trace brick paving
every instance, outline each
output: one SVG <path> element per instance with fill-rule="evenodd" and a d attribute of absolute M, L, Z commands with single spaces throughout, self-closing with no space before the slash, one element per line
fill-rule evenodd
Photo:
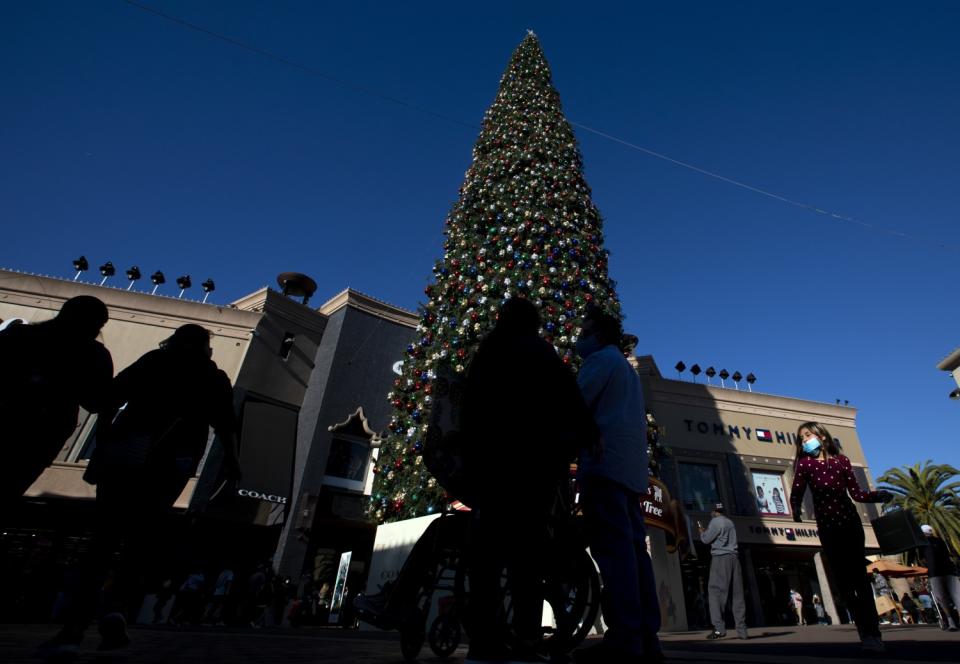
<path fill-rule="evenodd" d="M 403 662 L 396 633 L 315 628 L 253 630 L 137 627 L 130 630 L 134 642 L 123 651 L 101 654 L 96 651 L 97 636 L 92 629 L 77 662 L 84 664 L 215 664 L 274 663 L 283 664 L 341 662 L 364 664 L 399 664 Z M 753 630 L 750 640 L 726 639 L 714 642 L 704 641 L 705 632 L 662 634 L 669 661 L 765 664 L 825 664 L 853 664 L 861 662 L 960 662 L 960 632 L 949 633 L 930 626 L 889 627 L 883 630 L 889 653 L 879 656 L 865 656 L 858 648 L 854 628 L 847 626 L 802 628 L 770 628 Z M 55 632 L 55 627 L 34 625 L 0 625 L 0 662 L 13 664 L 39 661 L 31 657 L 35 646 Z M 418 661 L 424 664 L 462 664 L 466 649 L 463 645 L 447 660 L 439 659 L 425 646 Z"/>

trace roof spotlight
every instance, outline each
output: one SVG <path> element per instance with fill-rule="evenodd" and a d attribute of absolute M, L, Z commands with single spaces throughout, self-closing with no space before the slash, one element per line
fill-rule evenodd
<path fill-rule="evenodd" d="M 107 279 L 115 275 L 116 270 L 114 265 L 109 261 L 99 267 L 100 274 L 104 277 L 99 285 L 103 286 Z"/>
<path fill-rule="evenodd" d="M 960 386 L 949 393 L 949 398 L 955 400 L 960 400 Z"/>
<path fill-rule="evenodd" d="M 746 380 L 748 384 L 748 388 L 751 393 L 752 391 L 752 386 L 756 381 L 756 377 L 752 372 L 747 375 Z"/>
<path fill-rule="evenodd" d="M 165 283 L 165 277 L 162 271 L 158 270 L 151 275 L 151 282 L 155 285 L 150 294 L 155 294 L 159 286 Z"/>
<path fill-rule="evenodd" d="M 188 275 L 183 275 L 176 279 L 177 286 L 181 289 L 180 293 L 178 297 L 181 299 L 186 289 L 190 288 L 192 284 L 191 277 Z"/>
<path fill-rule="evenodd" d="M 742 381 L 743 376 L 741 375 L 739 371 L 735 371 L 733 375 L 731 377 L 735 383 L 737 391 L 738 389 L 739 391 L 739 383 L 741 379 Z"/>
<path fill-rule="evenodd" d="M 679 361 L 675 366 L 675 368 L 678 372 L 678 379 L 682 377 L 681 376 L 682 372 L 686 369 L 686 365 L 681 361 Z"/>
<path fill-rule="evenodd" d="M 203 303 L 206 303 L 209 294 L 215 290 L 215 284 L 212 279 L 208 278 L 207 280 L 201 283 L 201 287 L 205 294 L 203 299 Z"/>
<path fill-rule="evenodd" d="M 707 382 L 709 385 L 711 379 L 715 376 L 716 376 L 716 372 L 715 367 L 711 366 L 706 369 L 705 374 L 707 377 Z"/>
<path fill-rule="evenodd" d="M 696 382 L 696 377 L 701 373 L 701 369 L 698 364 L 694 364 L 691 368 L 690 370 L 694 377 L 694 382 Z"/>
<path fill-rule="evenodd" d="M 82 272 L 89 270 L 89 265 L 87 260 L 85 256 L 81 256 L 72 262 L 73 267 L 77 272 L 74 278 L 74 281 L 78 280 Z"/>
<path fill-rule="evenodd" d="M 135 282 L 141 278 L 141 272 L 138 266 L 134 266 L 126 271 L 126 276 L 130 282 L 128 286 L 127 290 L 131 290 Z"/>

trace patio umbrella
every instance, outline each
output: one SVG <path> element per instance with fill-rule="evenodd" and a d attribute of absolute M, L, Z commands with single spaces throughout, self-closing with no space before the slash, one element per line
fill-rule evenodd
<path fill-rule="evenodd" d="M 928 571 L 925 567 L 903 565 L 889 560 L 880 560 L 869 564 L 866 568 L 868 572 L 878 572 L 886 577 L 897 578 L 906 578 L 926 575 Z"/>

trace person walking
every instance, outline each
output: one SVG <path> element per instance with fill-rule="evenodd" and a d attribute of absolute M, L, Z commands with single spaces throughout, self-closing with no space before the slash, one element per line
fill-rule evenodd
<path fill-rule="evenodd" d="M 960 612 L 960 579 L 956 576 L 957 571 L 950 557 L 949 551 L 945 543 L 938 537 L 932 526 L 925 524 L 920 528 L 926 538 L 926 542 L 921 549 L 921 557 L 925 562 L 928 572 L 929 585 L 934 599 L 940 604 L 946 617 L 949 631 L 957 631 L 958 627 L 949 608 L 950 599 Z"/>
<path fill-rule="evenodd" d="M 127 619 L 136 617 L 143 594 L 146 574 L 162 572 L 175 536 L 169 527 L 170 510 L 195 472 L 206 450 L 211 426 L 223 452 L 223 474 L 229 479 L 239 479 L 240 473 L 235 444 L 233 392 L 228 376 L 213 362 L 209 330 L 191 323 L 178 328 L 158 349 L 148 352 L 116 376 L 110 390 L 111 402 L 102 417 L 110 425 L 104 427 L 84 478 L 97 487 L 94 539 L 87 561 L 86 583 L 95 585 L 113 566 L 116 552 L 121 550 L 112 591 L 102 601 L 100 628 L 102 638 L 101 649 L 110 649 L 129 644 L 126 628 Z M 43 652 L 56 654 L 78 647 L 98 605 L 95 588 L 89 585 L 76 593 L 77 599 L 61 632 L 41 647 Z"/>
<path fill-rule="evenodd" d="M 4 424 L 0 436 L 0 515 L 11 507 L 54 460 L 78 425 L 79 406 L 92 413 L 101 413 L 107 406 L 110 383 L 113 376 L 113 362 L 109 352 L 96 338 L 108 319 L 108 310 L 102 301 L 92 296 L 77 296 L 66 301 L 55 318 L 41 323 L 9 326 L 0 333 L 0 418 Z"/>
<path fill-rule="evenodd" d="M 658 636 L 661 618 L 652 565 L 646 546 L 646 533 L 641 499 L 648 489 L 647 421 L 639 376 L 626 360 L 619 346 L 623 333 L 618 319 L 593 307 L 585 316 L 575 350 L 584 359 L 576 380 L 600 430 L 600 445 L 581 450 L 578 469 L 585 529 L 591 553 L 599 568 L 603 582 L 601 604 L 607 630 L 600 644 L 575 651 L 574 656 L 578 664 L 617 662 L 656 662 L 663 658 Z"/>
<path fill-rule="evenodd" d="M 743 590 L 742 572 L 738 556 L 738 542 L 734 523 L 724 514 L 725 510 L 723 503 L 716 503 L 711 512 L 711 520 L 706 528 L 699 528 L 701 541 L 711 547 L 711 559 L 708 586 L 710 614 L 713 630 L 706 638 L 710 641 L 726 637 L 725 609 L 728 595 L 732 587 L 732 608 L 737 634 L 740 639 L 747 639 L 746 612 Z"/>
<path fill-rule="evenodd" d="M 791 610 L 794 615 L 797 625 L 807 626 L 803 611 L 804 602 L 803 601 L 803 596 L 797 591 L 791 588 L 790 593 L 790 599 L 789 599 Z"/>
<path fill-rule="evenodd" d="M 816 614 L 818 624 L 823 625 L 828 624 L 827 615 L 822 600 L 819 595 L 815 593 L 812 597 L 812 602 L 815 614 Z"/>
<path fill-rule="evenodd" d="M 794 521 L 800 523 L 803 498 L 808 488 L 812 491 L 815 517 L 822 546 L 838 589 L 853 616 L 864 651 L 884 652 L 874 600 L 866 568 L 863 525 L 851 498 L 859 502 L 887 502 L 894 496 L 888 491 L 867 491 L 861 488 L 854 474 L 849 458 L 841 454 L 836 442 L 824 426 L 816 422 L 807 422 L 798 427 L 793 487 L 790 498 Z"/>
<path fill-rule="evenodd" d="M 512 297 L 501 306 L 494 329 L 483 339 L 466 373 L 460 415 L 461 433 L 464 437 L 464 465 L 470 476 L 472 509 L 466 556 L 469 573 L 470 591 L 466 623 L 471 642 L 466 662 L 540 662 L 536 652 L 542 638 L 543 562 L 548 556 L 548 522 L 561 491 L 567 492 L 570 465 L 581 442 L 597 438 L 596 427 L 578 389 L 574 376 L 549 343 L 539 336 L 540 320 L 536 306 L 526 298 Z M 510 584 L 513 609 L 512 637 L 508 639 L 500 592 L 500 578 L 505 567 Z"/>

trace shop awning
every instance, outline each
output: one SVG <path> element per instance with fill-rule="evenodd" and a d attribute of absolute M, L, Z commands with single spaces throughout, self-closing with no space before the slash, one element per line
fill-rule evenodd
<path fill-rule="evenodd" d="M 886 577 L 897 578 L 905 578 L 926 575 L 928 570 L 924 567 L 903 565 L 892 561 L 884 560 L 880 560 L 867 565 L 867 572 L 878 572 Z"/>

